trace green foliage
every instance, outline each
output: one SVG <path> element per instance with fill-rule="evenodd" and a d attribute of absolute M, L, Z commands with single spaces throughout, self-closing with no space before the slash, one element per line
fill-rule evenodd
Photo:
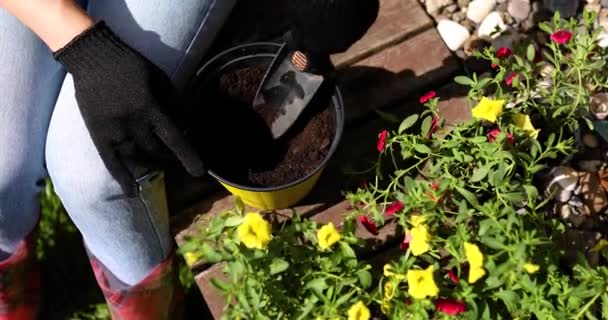
<path fill-rule="evenodd" d="M 513 55 L 505 54 L 498 58 L 494 49 L 488 48 L 475 54 L 496 66 L 493 74 L 458 76 L 454 81 L 469 88 L 468 99 L 478 106 L 473 108 L 475 119 L 445 129 L 437 107 L 439 98 L 427 100 L 423 113 L 395 122 L 400 125 L 396 131 L 387 133 L 379 160 L 372 169 L 377 173 L 373 182 L 346 195 L 356 212 L 344 221 L 341 241 L 328 252 L 317 248 L 317 223 L 294 214 L 286 224 L 275 221 L 272 242 L 262 250 L 247 249 L 239 240 L 237 231 L 244 215 L 242 205 L 211 220 L 205 230 L 190 239 L 184 250 L 200 256 L 208 263 L 223 262 L 227 280 L 214 279 L 213 283 L 223 292 L 227 302 L 235 301 L 226 308 L 226 319 L 262 319 L 345 318 L 346 312 L 355 302 L 362 301 L 373 310 L 379 310 L 389 319 L 441 319 L 451 312 L 468 319 L 599 319 L 608 317 L 608 270 L 606 266 L 590 267 L 583 258 L 569 266 L 562 263 L 565 253 L 558 241 L 567 228 L 561 221 L 544 216 L 551 196 L 544 194 L 543 173 L 576 150 L 574 136 L 581 125 L 591 126 L 589 104 L 591 95 L 608 89 L 608 72 L 605 68 L 606 51 L 598 46 L 595 14 L 586 12 L 583 21 L 564 21 L 556 14 L 553 21 L 539 24 L 548 37 L 561 29 L 574 34 L 565 44 L 549 40 L 543 47 L 526 40 L 513 47 Z M 386 223 L 388 207 L 401 209 L 390 214 L 404 230 L 404 246 L 409 247 L 401 256 L 385 265 L 384 270 L 369 270 L 369 265 L 359 262 L 353 250 L 360 242 L 353 234 L 355 217 L 365 215 L 380 226 Z M 608 254 L 606 242 L 596 248 L 605 259 Z M 379 275 L 384 272 L 378 282 L 371 279 L 371 274 Z"/>
<path fill-rule="evenodd" d="M 318 235 L 319 225 L 311 220 L 301 218 L 295 213 L 290 217 L 281 217 L 284 222 L 274 221 L 271 241 L 263 250 L 247 248 L 241 241 L 237 230 L 243 219 L 244 213 L 241 206 L 210 219 L 206 228 L 199 233 L 189 238 L 181 250 L 199 256 L 205 264 L 222 262 L 225 279 L 213 279 L 212 284 L 225 295 L 226 301 L 235 301 L 225 310 L 224 319 L 309 319 L 315 317 L 323 319 L 331 319 L 343 317 L 349 308 L 358 301 L 370 301 L 368 290 L 373 283 L 369 265 L 359 262 L 353 249 L 361 245 L 361 241 L 354 236 L 355 224 L 351 221 L 345 221 L 341 232 L 341 239 L 326 250 L 320 249 Z"/>

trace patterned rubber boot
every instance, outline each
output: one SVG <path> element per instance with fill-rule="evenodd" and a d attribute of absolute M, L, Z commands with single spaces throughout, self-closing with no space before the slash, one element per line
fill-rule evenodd
<path fill-rule="evenodd" d="M 102 263 L 89 253 L 90 260 L 97 282 L 103 293 L 107 303 L 113 320 L 177 320 L 182 318 L 180 310 L 184 299 L 183 289 L 179 283 L 175 269 L 175 260 L 173 255 L 154 268 L 148 276 L 138 284 L 131 286 L 126 285 L 114 276 Z"/>
<path fill-rule="evenodd" d="M 32 232 L 26 239 L 21 242 L 15 252 L 9 257 L 0 263 L 0 320 L 30 320 L 37 319 L 40 307 L 40 299 L 41 291 L 39 266 L 35 258 L 35 232 Z"/>

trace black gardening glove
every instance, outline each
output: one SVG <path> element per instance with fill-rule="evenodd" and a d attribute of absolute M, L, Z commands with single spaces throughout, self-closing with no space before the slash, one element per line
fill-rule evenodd
<path fill-rule="evenodd" d="M 128 196 L 134 196 L 140 191 L 136 179 L 150 171 L 162 169 L 177 158 L 188 172 L 195 176 L 202 176 L 204 172 L 203 164 L 198 154 L 184 138 L 170 113 L 175 113 L 179 106 L 176 91 L 167 75 L 142 55 L 123 42 L 103 21 L 88 29 L 55 54 L 55 58 L 64 65 L 73 76 L 77 101 L 80 111 L 94 143 L 107 169 L 119 183 Z"/>
<path fill-rule="evenodd" d="M 288 10 L 288 16 L 293 38 L 297 46 L 301 47 L 308 55 L 326 55 L 344 52 L 364 35 L 377 18 L 379 9 L 379 0 L 287 0 Z"/>

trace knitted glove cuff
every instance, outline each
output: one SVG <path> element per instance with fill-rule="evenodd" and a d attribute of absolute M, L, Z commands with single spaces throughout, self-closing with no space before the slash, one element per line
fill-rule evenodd
<path fill-rule="evenodd" d="M 99 72 L 104 70 L 113 73 L 122 71 L 114 69 L 117 67 L 116 62 L 121 61 L 127 57 L 131 57 L 138 54 L 134 51 L 111 30 L 104 21 L 100 21 L 95 24 L 70 41 L 66 46 L 53 53 L 54 58 L 65 66 L 68 72 L 76 76 L 80 76 L 94 71 Z"/>

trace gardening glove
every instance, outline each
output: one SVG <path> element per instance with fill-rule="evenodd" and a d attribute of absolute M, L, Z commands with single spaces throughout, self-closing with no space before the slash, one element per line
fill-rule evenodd
<path fill-rule="evenodd" d="M 293 37 L 296 45 L 302 48 L 307 55 L 327 55 L 344 52 L 363 36 L 375 21 L 378 15 L 379 7 L 379 0 L 288 0 L 288 17 Z"/>
<path fill-rule="evenodd" d="M 175 159 L 179 160 L 186 170 L 193 176 L 202 176 L 204 172 L 203 163 L 193 147 L 186 141 L 173 119 L 179 104 L 176 91 L 167 75 L 150 61 L 122 41 L 102 20 L 78 36 L 63 48 L 54 53 L 54 57 L 66 67 L 67 71 L 73 75 L 76 97 L 81 114 L 97 149 L 106 167 L 128 196 L 136 196 L 139 190 L 136 179 L 152 170 L 162 169 Z"/>

